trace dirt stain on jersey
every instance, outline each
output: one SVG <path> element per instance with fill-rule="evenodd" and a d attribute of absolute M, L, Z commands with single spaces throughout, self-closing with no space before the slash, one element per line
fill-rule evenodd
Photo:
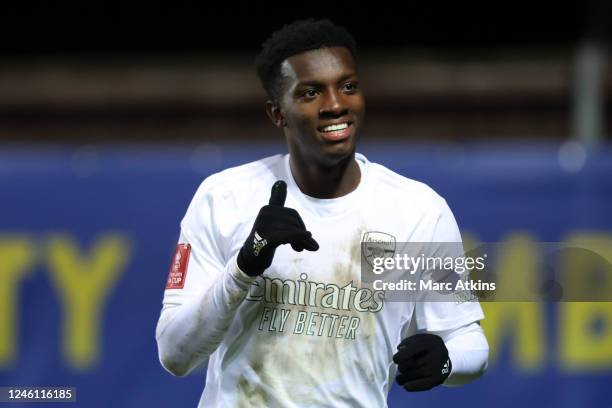
<path fill-rule="evenodd" d="M 359 336 L 364 342 L 355 344 L 354 350 L 348 356 L 351 362 L 346 362 L 347 365 L 353 364 L 361 368 L 365 376 L 372 382 L 377 382 L 376 377 L 376 347 L 381 347 L 376 341 L 377 333 L 381 328 L 379 319 L 383 318 L 380 313 L 361 313 L 351 309 L 348 313 L 352 316 L 360 317 Z M 341 283 L 345 284 L 353 280 L 355 286 L 361 287 L 362 238 L 365 231 L 369 231 L 364 221 L 357 224 L 360 225 L 354 232 L 348 243 L 348 247 L 341 248 L 341 251 L 349 254 L 349 263 L 336 263 L 333 268 L 333 276 Z M 371 297 L 370 302 L 374 301 Z"/>
<path fill-rule="evenodd" d="M 249 340 L 249 346 L 238 350 L 228 350 L 229 356 L 249 350 L 248 375 L 241 375 L 238 384 L 238 407 L 274 406 L 286 401 L 305 406 L 326 405 L 335 397 L 342 398 L 347 396 L 335 395 L 337 389 L 350 389 L 355 386 L 355 379 L 364 378 L 372 384 L 384 384 L 388 375 L 387 364 L 379 365 L 376 347 L 382 346 L 379 342 L 381 313 L 371 312 L 360 312 L 351 307 L 349 311 L 320 307 L 325 291 L 315 291 L 316 301 L 315 306 L 295 304 L 271 304 L 262 300 L 257 302 L 248 314 L 249 328 L 243 329 L 257 336 Z M 361 287 L 361 240 L 363 231 L 368 231 L 364 223 L 355 223 L 362 226 L 355 229 L 347 239 L 339 243 L 339 247 L 334 249 L 337 261 L 318 273 L 308 273 L 309 280 L 334 284 L 342 287 L 353 281 L 353 286 Z M 333 313 L 350 318 L 359 318 L 356 340 L 343 337 L 327 337 L 327 329 L 321 337 L 315 329 L 313 335 L 294 333 L 297 313 L 302 312 Z M 259 316 L 264 307 L 290 310 L 285 332 L 274 332 L 253 330 L 252 325 L 259 324 Z M 303 271 L 301 258 L 294 258 L 290 267 L 297 277 Z"/>
<path fill-rule="evenodd" d="M 254 384 L 250 383 L 243 375 L 241 375 L 238 382 L 239 395 L 239 399 L 236 407 L 239 408 L 265 407 L 270 406 L 268 397 L 266 399 L 266 394 L 262 392 L 262 389 Z"/>
<path fill-rule="evenodd" d="M 308 406 L 320 406 L 329 403 L 329 390 L 336 389 L 350 390 L 354 385 L 352 376 L 366 377 L 373 384 L 385 382 L 388 373 L 386 366 L 382 368 L 376 366 L 375 346 L 381 347 L 376 340 L 378 334 L 380 313 L 360 312 L 351 307 L 350 310 L 332 310 L 319 306 L 325 291 L 316 291 L 316 306 L 283 304 L 275 305 L 260 301 L 260 308 L 267 307 L 290 309 L 289 321 L 286 327 L 294 327 L 296 316 L 300 311 L 323 313 L 336 313 L 343 316 L 359 318 L 360 322 L 357 332 L 358 341 L 352 339 L 332 337 L 326 335 L 318 336 L 316 329 L 314 335 L 294 334 L 292 330 L 271 333 L 267 331 L 245 330 L 256 333 L 257 338 L 250 342 L 249 352 L 248 376 L 241 375 L 238 385 L 238 407 L 274 406 L 276 401 L 291 401 L 296 404 Z M 337 249 L 338 259 L 324 276 L 309 275 L 309 279 L 313 279 L 320 282 L 322 277 L 326 283 L 332 283 L 342 287 L 352 282 L 354 286 L 361 286 L 361 239 L 364 228 L 357 228 L 351 236 Z M 258 321 L 257 316 L 253 315 L 251 325 Z M 376 374 L 382 372 L 383 378 Z"/>

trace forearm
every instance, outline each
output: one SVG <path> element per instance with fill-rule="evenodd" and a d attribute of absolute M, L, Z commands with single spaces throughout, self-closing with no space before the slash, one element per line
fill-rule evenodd
<path fill-rule="evenodd" d="M 488 363 L 489 347 L 482 328 L 475 322 L 454 330 L 445 331 L 439 333 L 446 345 L 452 365 L 452 369 L 450 375 L 443 384 L 447 386 L 459 386 L 470 382 L 480 377 L 486 370 Z"/>
<path fill-rule="evenodd" d="M 181 376 L 187 374 L 194 368 L 209 357 L 216 349 L 221 342 L 232 321 L 237 309 L 244 300 L 254 279 L 245 274 L 237 268 L 235 257 L 230 260 L 224 272 L 214 284 L 199 296 L 185 303 L 164 309 L 160 317 L 156 331 L 156 337 L 160 361 L 166 370 L 175 375 Z"/>

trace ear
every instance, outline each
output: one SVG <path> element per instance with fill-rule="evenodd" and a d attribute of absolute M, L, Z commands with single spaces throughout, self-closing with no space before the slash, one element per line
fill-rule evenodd
<path fill-rule="evenodd" d="M 266 112 L 268 116 L 275 126 L 281 128 L 286 126 L 286 122 L 280 107 L 278 103 L 269 99 L 266 103 Z"/>

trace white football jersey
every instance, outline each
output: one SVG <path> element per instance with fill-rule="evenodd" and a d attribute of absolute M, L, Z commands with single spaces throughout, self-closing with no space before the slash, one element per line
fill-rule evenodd
<path fill-rule="evenodd" d="M 289 155 L 278 155 L 226 170 L 208 177 L 198 189 L 181 224 L 180 243 L 190 244 L 191 251 L 182 288 L 166 289 L 164 297 L 164 309 L 174 307 L 207 290 L 235 257 L 247 238 L 260 208 L 268 203 L 271 187 L 277 179 L 287 182 L 286 206 L 296 209 L 320 246 L 317 252 L 296 252 L 288 244 L 277 248 L 271 267 L 251 285 L 248 295 L 238 308 L 219 346 L 209 359 L 205 386 L 199 407 L 385 407 L 388 392 L 394 380 L 396 369 L 392 357 L 411 324 L 419 330 L 436 331 L 453 329 L 482 319 L 483 313 L 478 302 L 385 302 L 384 292 L 360 287 L 361 244 L 364 234 L 371 233 L 400 242 L 460 242 L 461 238 L 456 222 L 445 201 L 425 184 L 403 177 L 380 165 L 369 162 L 362 154 L 355 154 L 361 170 L 361 180 L 357 189 L 345 196 L 333 199 L 318 199 L 303 195 L 290 172 Z"/>

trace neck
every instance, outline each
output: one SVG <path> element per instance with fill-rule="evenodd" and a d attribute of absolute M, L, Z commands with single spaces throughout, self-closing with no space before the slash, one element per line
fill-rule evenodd
<path fill-rule="evenodd" d="M 314 198 L 328 199 L 341 197 L 355 190 L 359 184 L 361 177 L 361 172 L 353 154 L 332 166 L 324 166 L 317 163 L 310 163 L 298 156 L 290 155 L 290 167 L 294 178 L 298 186 L 303 193 Z"/>

